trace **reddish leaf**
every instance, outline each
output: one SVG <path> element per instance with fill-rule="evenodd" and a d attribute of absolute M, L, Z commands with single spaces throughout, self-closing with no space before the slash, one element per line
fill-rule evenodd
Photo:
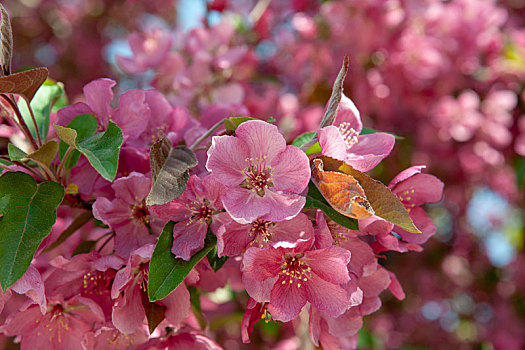
<path fill-rule="evenodd" d="M 376 215 L 412 233 L 421 233 L 415 226 L 406 209 L 397 196 L 390 191 L 385 185 L 364 173 L 357 170 L 344 162 L 328 157 L 323 156 L 318 158 L 323 161 L 324 170 L 343 173 L 351 176 L 357 180 L 364 191 L 368 200 Z"/>
<path fill-rule="evenodd" d="M 48 74 L 48 69 L 44 67 L 41 67 L 6 76 L 0 77 L 0 93 L 11 93 L 20 95 L 29 103 L 35 95 L 37 91 L 47 78 Z"/>

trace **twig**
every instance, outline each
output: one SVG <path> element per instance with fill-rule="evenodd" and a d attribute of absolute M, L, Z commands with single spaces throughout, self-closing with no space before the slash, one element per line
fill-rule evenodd
<path fill-rule="evenodd" d="M 205 133 L 198 138 L 189 148 L 190 150 L 194 150 L 200 143 L 210 136 L 223 124 L 223 120 L 221 120 L 214 125 Z"/>

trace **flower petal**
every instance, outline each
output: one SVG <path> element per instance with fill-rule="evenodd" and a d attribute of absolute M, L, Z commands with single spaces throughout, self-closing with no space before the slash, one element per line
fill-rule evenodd
<path fill-rule="evenodd" d="M 260 120 L 250 120 L 239 125 L 235 132 L 238 138 L 246 143 L 249 149 L 251 158 L 266 159 L 267 164 L 272 162 L 277 155 L 285 150 L 286 146 L 286 142 L 284 138 L 278 130 L 277 126 L 271 124 Z M 233 147 L 231 150 L 235 150 Z"/>
<path fill-rule="evenodd" d="M 347 147 L 345 142 L 338 128 L 334 126 L 328 126 L 318 130 L 317 135 L 322 152 L 322 156 L 323 155 L 336 159 L 341 160 L 345 160 L 347 152 Z"/>
<path fill-rule="evenodd" d="M 313 272 L 307 283 L 304 284 L 304 287 L 307 291 L 307 300 L 314 306 L 321 310 L 326 312 L 329 316 L 334 317 L 340 316 L 342 314 L 351 306 L 351 302 L 348 297 L 346 290 L 339 285 L 327 282 L 314 273 Z"/>
<path fill-rule="evenodd" d="M 272 176 L 275 190 L 282 191 L 288 191 L 296 193 L 302 192 L 308 184 L 311 174 L 309 160 L 305 153 L 295 146 L 286 146 L 285 150 L 276 156 L 276 158 L 270 163 L 273 170 Z"/>
<path fill-rule="evenodd" d="M 374 133 L 376 134 L 362 135 L 358 136 L 358 142 L 351 147 L 348 152 L 345 161 L 359 171 L 367 171 L 373 168 L 389 155 L 395 143 L 395 137 L 386 133 Z"/>
<path fill-rule="evenodd" d="M 204 240 L 207 232 L 208 224 L 198 221 L 191 222 L 188 226 L 188 221 L 183 221 L 174 225 L 173 232 L 173 245 L 171 250 L 173 254 L 175 254 L 176 258 L 181 258 L 188 261 L 195 253 L 204 247 Z"/>
<path fill-rule="evenodd" d="M 212 139 L 212 144 L 208 151 L 208 159 L 206 165 L 206 169 L 211 172 L 218 181 L 228 186 L 236 186 L 241 184 L 245 178 L 243 171 L 248 164 L 246 159 L 250 157 L 250 151 L 248 147 L 243 141 L 236 137 L 232 136 L 214 136 Z"/>
<path fill-rule="evenodd" d="M 279 277 L 276 282 L 271 292 L 270 303 L 268 306 L 268 310 L 272 316 L 272 319 L 284 322 L 287 322 L 297 318 L 301 310 L 306 303 L 307 299 L 307 290 L 304 286 L 298 287 L 296 283 L 291 284 L 283 277 Z"/>
<path fill-rule="evenodd" d="M 303 208 L 306 202 L 306 198 L 297 194 L 287 194 L 270 191 L 266 191 L 266 195 L 263 197 L 269 208 L 267 214 L 259 216 L 264 220 L 276 222 L 290 219 L 296 216 Z"/>

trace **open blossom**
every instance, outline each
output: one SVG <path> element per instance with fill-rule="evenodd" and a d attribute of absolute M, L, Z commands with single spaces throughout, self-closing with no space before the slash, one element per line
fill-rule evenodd
<path fill-rule="evenodd" d="M 152 206 L 151 212 L 165 219 L 176 221 L 173 230 L 173 242 L 172 251 L 177 258 L 181 258 L 189 261 L 192 255 L 204 247 L 204 242 L 207 231 L 218 211 L 223 209 L 221 204 L 220 197 L 224 190 L 224 186 L 217 182 L 212 176 L 208 175 L 202 179 L 196 175 L 192 175 L 189 180 L 185 192 L 178 198 L 168 204 Z"/>
<path fill-rule="evenodd" d="M 247 292 L 256 302 L 269 302 L 267 308 L 273 319 L 285 322 L 292 320 L 298 316 L 304 305 L 308 302 L 319 309 L 334 317 L 339 316 L 353 304 L 348 292 L 344 287 L 350 280 L 347 265 L 350 260 L 350 252 L 342 248 L 335 246 L 323 249 L 311 250 L 312 240 L 299 240 L 293 243 L 280 242 L 263 249 L 252 247 L 245 252 L 242 268 L 243 278 Z"/>
<path fill-rule="evenodd" d="M 298 239 L 311 239 L 313 236 L 313 228 L 311 222 L 305 214 L 300 213 L 290 220 L 275 222 L 257 219 L 248 224 L 241 224 L 231 219 L 221 226 L 216 232 L 217 238 L 217 249 L 219 257 L 223 255 L 233 256 L 241 254 L 246 247 L 253 246 L 261 248 L 266 246 L 272 242 L 285 241 L 294 242 Z M 226 217 L 228 213 L 224 213 L 222 217 Z"/>
<path fill-rule="evenodd" d="M 367 171 L 373 168 L 390 153 L 395 143 L 395 137 L 386 133 L 376 133 L 365 135 L 359 135 L 363 128 L 359 112 L 353 102 L 343 94 L 338 111 L 332 126 L 328 126 L 318 130 L 317 134 L 323 155 L 344 161 L 360 171 Z"/>
<path fill-rule="evenodd" d="M 21 337 L 21 350 L 30 349 L 61 349 L 82 350 L 81 341 L 84 335 L 88 332 L 95 326 L 104 322 L 104 316 L 102 311 L 98 305 L 94 301 L 78 296 L 76 296 L 64 302 L 59 299 L 55 300 L 48 300 L 47 312 L 43 315 L 37 305 L 33 305 L 26 309 L 15 313 L 9 316 L 4 325 L 0 327 L 0 332 L 9 336 L 15 335 Z"/>
<path fill-rule="evenodd" d="M 163 226 L 163 221 L 151 216 L 149 211 L 145 204 L 145 200 L 151 187 L 151 180 L 142 174 L 133 171 L 129 176 L 117 179 L 112 185 L 116 198 L 111 201 L 107 198 L 99 196 L 93 205 L 93 216 L 111 227 L 115 232 L 115 250 L 122 257 L 127 258 L 130 252 L 148 243 L 155 243 L 155 233 L 159 233 Z"/>
<path fill-rule="evenodd" d="M 307 156 L 295 146 L 288 146 L 276 126 L 255 119 L 241 124 L 236 130 L 236 136 L 215 136 L 212 140 L 212 145 L 208 152 L 207 168 L 218 181 L 228 187 L 221 198 L 226 210 L 233 219 L 241 223 L 250 223 L 259 218 L 269 221 L 280 221 L 292 218 L 297 215 L 304 206 L 305 198 L 299 195 L 306 187 L 310 178 L 310 168 Z"/>

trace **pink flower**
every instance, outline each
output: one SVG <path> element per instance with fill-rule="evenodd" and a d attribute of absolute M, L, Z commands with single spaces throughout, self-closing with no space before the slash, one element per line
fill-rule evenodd
<path fill-rule="evenodd" d="M 149 338 L 149 332 L 144 328 L 138 328 L 136 332 L 131 334 L 123 334 L 117 329 L 112 327 L 104 326 L 94 332 L 87 333 L 82 342 L 85 349 L 92 350 L 104 350 L 108 349 L 117 350 L 124 350 L 129 348 L 134 345 L 139 345 L 145 343 Z"/>
<path fill-rule="evenodd" d="M 277 127 L 266 122 L 253 120 L 241 124 L 236 131 L 236 136 L 217 136 L 212 138 L 212 145 L 208 151 L 207 168 L 217 180 L 228 187 L 221 198 L 226 210 L 235 221 L 246 224 L 258 219 L 276 222 L 292 218 L 298 214 L 304 206 L 305 198 L 299 195 L 306 187 L 310 178 L 310 168 L 307 156 L 295 146 L 287 146 L 283 137 L 278 131 Z"/>
<path fill-rule="evenodd" d="M 49 297 L 59 297 L 68 298 L 77 295 L 93 300 L 100 306 L 107 318 L 110 316 L 113 303 L 110 293 L 112 284 L 116 273 L 126 262 L 116 255 L 108 255 L 102 256 L 97 252 L 91 252 L 87 254 L 80 254 L 69 259 L 59 256 L 53 259 L 50 264 L 53 268 L 49 272 L 46 278 L 46 291 Z"/>
<path fill-rule="evenodd" d="M 394 226 L 394 232 L 398 234 L 405 242 L 419 245 L 427 241 L 429 237 L 435 233 L 435 227 L 432 221 L 420 206 L 426 203 L 433 203 L 441 200 L 444 184 L 437 177 L 427 174 L 422 174 L 421 171 L 425 166 L 413 166 L 401 172 L 392 180 L 388 186 L 394 194 L 396 194 L 408 211 L 415 225 L 422 233 L 418 234 L 411 233 L 397 226 Z"/>
<path fill-rule="evenodd" d="M 141 73 L 151 68 L 154 68 L 160 64 L 166 57 L 171 47 L 172 42 L 171 37 L 168 32 L 159 29 L 155 29 L 145 33 L 141 33 L 135 32 L 129 35 L 128 40 L 133 56 L 132 58 L 117 56 L 117 62 L 125 71 L 131 74 Z"/>
<path fill-rule="evenodd" d="M 177 199 L 167 204 L 152 206 L 151 212 L 158 216 L 167 220 L 177 221 L 174 227 L 173 232 L 174 239 L 172 250 L 176 257 L 188 260 L 198 251 L 204 247 L 204 241 L 209 226 L 212 224 L 213 218 L 222 208 L 220 197 L 224 190 L 224 187 L 209 175 L 202 179 L 195 175 L 191 175 L 188 184 L 184 193 Z"/>
<path fill-rule="evenodd" d="M 19 336 L 21 340 L 21 349 L 61 349 L 82 350 L 81 340 L 85 334 L 98 324 L 104 322 L 104 316 L 102 311 L 98 305 L 92 300 L 78 296 L 76 296 L 65 302 L 54 300 L 48 300 L 48 307 L 47 311 L 43 316 L 40 311 L 39 307 L 34 305 L 22 311 L 13 314 L 9 316 L 4 325 L 0 327 L 0 332 L 10 336 Z"/>
<path fill-rule="evenodd" d="M 146 208 L 145 200 L 151 188 L 151 180 L 140 173 L 132 172 L 129 176 L 117 179 L 111 186 L 115 192 L 115 198 L 111 201 L 104 197 L 98 197 L 93 206 L 93 215 L 98 219 L 111 227 L 115 232 L 115 249 L 118 254 L 124 258 L 128 257 L 130 252 L 146 244 L 155 242 L 155 233 L 159 233 L 163 227 L 164 221 L 151 216 L 147 207 Z"/>
<path fill-rule="evenodd" d="M 351 306 L 352 302 L 347 291 L 344 287 L 350 280 L 347 265 L 350 260 L 350 254 L 347 250 L 334 246 L 327 248 L 315 250 L 311 250 L 312 241 L 300 240 L 294 243 L 280 242 L 263 249 L 251 247 L 245 252 L 242 266 L 243 278 L 247 293 L 258 302 L 269 302 L 268 309 L 273 319 L 287 322 L 296 318 L 307 301 L 319 309 L 334 317 L 341 315 Z"/>
<path fill-rule="evenodd" d="M 344 161 L 360 171 L 367 171 L 373 168 L 390 153 L 395 143 L 395 139 L 392 135 L 385 133 L 376 133 L 365 135 L 359 135 L 363 128 L 359 112 L 352 101 L 347 96 L 343 95 L 336 117 L 332 126 L 328 126 L 318 130 L 317 134 L 323 155 Z"/>
<path fill-rule="evenodd" d="M 119 331 L 125 334 L 135 333 L 143 324 L 146 317 L 142 299 L 147 299 L 147 281 L 149 270 L 149 261 L 154 249 L 154 245 L 146 245 L 131 253 L 127 265 L 122 269 L 117 272 L 112 286 L 111 295 L 115 302 L 112 313 L 112 322 Z M 166 307 L 165 315 L 166 319 L 174 326 L 178 326 L 188 315 L 190 306 L 189 293 L 183 283 L 165 298 L 156 302 Z"/>
<path fill-rule="evenodd" d="M 290 220 L 274 222 L 258 219 L 249 224 L 242 224 L 230 219 L 217 230 L 217 248 L 219 257 L 223 255 L 233 256 L 242 254 L 246 247 L 251 246 L 262 248 L 273 242 L 283 241 L 294 242 L 298 239 L 311 239 L 313 236 L 313 228 L 311 222 L 305 214 L 299 213 L 297 216 Z M 228 213 L 224 213 L 220 216 L 227 217 Z"/>
<path fill-rule="evenodd" d="M 103 129 L 107 127 L 110 117 L 113 111 L 110 104 L 113 98 L 113 94 L 112 89 L 116 82 L 110 79 L 105 78 L 95 80 L 85 85 L 83 91 L 87 103 L 79 102 L 63 108 L 58 111 L 58 117 L 57 124 L 63 126 L 67 126 L 67 124 L 77 116 L 83 114 L 93 114 L 97 119 L 99 127 Z"/>

